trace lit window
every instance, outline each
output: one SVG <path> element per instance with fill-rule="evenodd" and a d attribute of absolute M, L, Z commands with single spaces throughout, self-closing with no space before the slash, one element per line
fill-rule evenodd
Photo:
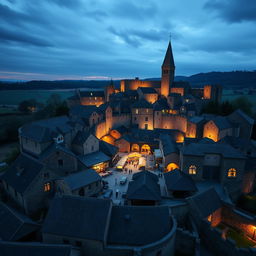
<path fill-rule="evenodd" d="M 236 177 L 237 173 L 236 169 L 234 168 L 230 168 L 228 171 L 228 177 Z"/>
<path fill-rule="evenodd" d="M 45 183 L 44 186 L 44 191 L 46 192 L 50 191 L 51 187 L 50 183 L 48 182 L 49 183 Z"/>
<path fill-rule="evenodd" d="M 93 94 L 91 91 L 90 95 L 92 96 Z"/>
<path fill-rule="evenodd" d="M 196 175 L 197 171 L 197 169 L 195 165 L 191 165 L 189 168 L 189 174 L 192 175 Z"/>
<path fill-rule="evenodd" d="M 95 100 L 97 100 L 97 97 L 95 97 Z"/>
<path fill-rule="evenodd" d="M 147 114 L 149 111 L 149 109 L 146 109 Z"/>
<path fill-rule="evenodd" d="M 137 110 L 136 108 L 135 113 L 138 114 L 138 109 Z"/>

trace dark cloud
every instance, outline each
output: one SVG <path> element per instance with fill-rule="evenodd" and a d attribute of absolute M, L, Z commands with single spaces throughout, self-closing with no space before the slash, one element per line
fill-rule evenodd
<path fill-rule="evenodd" d="M 149 1 L 145 2 L 142 3 L 144 4 L 140 4 L 141 2 L 139 1 L 126 0 L 122 1 L 117 1 L 117 2 L 113 7 L 113 14 L 117 16 L 119 16 L 125 19 L 127 18 L 130 19 L 142 20 L 146 19 L 150 19 L 156 15 L 157 15 L 157 7 L 154 3 Z"/>
<path fill-rule="evenodd" d="M 61 7 L 76 9 L 81 7 L 82 6 L 82 2 L 79 0 L 46 0 L 50 3 L 56 4 L 57 5 Z"/>
<path fill-rule="evenodd" d="M 6 29 L 0 27 L 0 40 L 5 41 L 12 41 L 20 43 L 23 43 L 36 46 L 45 47 L 53 46 L 50 42 L 44 39 L 31 36 L 23 32 L 6 30 Z"/>
<path fill-rule="evenodd" d="M 255 1 L 219 0 L 199 0 L 195 1 L 187 0 L 180 1 L 150 0 L 145 1 L 127 0 L 118 1 L 114 0 L 42 0 L 38 1 L 26 0 L 0 0 L 0 80 L 2 71 L 19 73 L 20 72 L 50 75 L 49 78 L 63 75 L 72 77 L 91 76 L 126 77 L 160 77 L 161 66 L 171 32 L 177 75 L 189 75 L 193 73 L 216 70 L 249 69 L 255 69 L 256 52 L 255 47 L 256 39 L 255 12 Z"/>
<path fill-rule="evenodd" d="M 252 21 L 256 21 L 256 1 L 254 0 L 208 0 L 205 5 L 205 9 L 216 11 L 220 17 L 229 22 L 233 22 Z"/>

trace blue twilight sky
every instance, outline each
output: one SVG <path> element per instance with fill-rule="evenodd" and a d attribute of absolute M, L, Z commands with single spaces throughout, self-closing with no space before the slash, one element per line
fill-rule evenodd
<path fill-rule="evenodd" d="M 152 77 L 160 77 L 160 69 L 171 31 L 174 55 L 176 66 L 176 75 L 190 75 L 195 73 L 211 71 L 255 70 L 256 50 L 256 0 L 175 0 L 169 1 L 161 0 L 21 0 L 0 0 L 0 79 L 19 79 L 23 80 L 36 79 L 59 79 L 128 78 L 137 76 L 141 78 Z"/>

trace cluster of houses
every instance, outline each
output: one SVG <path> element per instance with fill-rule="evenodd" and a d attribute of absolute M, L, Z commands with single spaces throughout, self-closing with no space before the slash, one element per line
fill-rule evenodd
<path fill-rule="evenodd" d="M 237 208 L 236 203 L 240 195 L 254 192 L 256 167 L 256 143 L 251 138 L 254 120 L 239 109 L 225 117 L 221 116 L 201 114 L 202 107 L 210 101 L 221 101 L 222 88 L 218 85 L 206 85 L 202 88 L 193 88 L 186 82 L 174 82 L 175 68 L 171 44 L 169 43 L 162 67 L 162 81 L 122 80 L 119 88 L 115 88 L 113 82 L 102 91 L 77 91 L 74 96 L 68 99 L 70 110 L 68 116 L 62 116 L 27 124 L 19 128 L 20 155 L 0 177 L 1 200 L 0 207 L 0 255 L 114 255 L 174 255 L 178 253 L 185 255 L 200 255 L 202 244 L 207 244 L 208 239 L 218 242 L 215 253 L 223 252 L 229 255 L 256 255 L 256 251 L 252 248 L 244 249 L 243 253 L 225 239 L 223 234 L 215 235 L 214 228 L 221 224 L 238 229 L 256 244 L 256 218 L 249 213 Z M 100 198 L 105 189 L 102 174 L 115 166 L 121 155 L 132 153 L 153 156 L 155 165 L 133 174 L 126 191 L 124 203 L 120 205 L 109 199 Z"/>

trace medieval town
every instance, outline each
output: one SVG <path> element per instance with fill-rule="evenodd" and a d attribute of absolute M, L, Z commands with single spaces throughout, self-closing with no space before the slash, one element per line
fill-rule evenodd
<path fill-rule="evenodd" d="M 174 81 L 175 65 L 171 42 L 170 40 L 161 67 L 161 81 L 154 80 L 124 79 L 117 88 L 111 80 L 104 90 L 83 91 L 78 89 L 75 94 L 67 99 L 69 115 L 28 123 L 19 128 L 20 155 L 0 177 L 1 198 L 0 207 L 0 237 L 2 250 L 14 255 L 20 251 L 30 250 L 31 255 L 61 255 L 69 256 L 98 255 L 135 256 L 205 255 L 202 248 L 209 248 L 214 255 L 251 256 L 256 254 L 256 219 L 254 215 L 237 206 L 237 200 L 242 195 L 247 195 L 254 191 L 256 167 L 256 143 L 251 138 L 254 120 L 239 109 L 226 116 L 221 116 L 210 114 L 201 114 L 201 110 L 209 101 L 220 102 L 222 98 L 222 85 L 206 84 L 201 88 L 192 88 L 188 82 Z M 233 232 L 243 235 L 247 242 L 247 247 L 238 246 L 232 237 Z"/>

